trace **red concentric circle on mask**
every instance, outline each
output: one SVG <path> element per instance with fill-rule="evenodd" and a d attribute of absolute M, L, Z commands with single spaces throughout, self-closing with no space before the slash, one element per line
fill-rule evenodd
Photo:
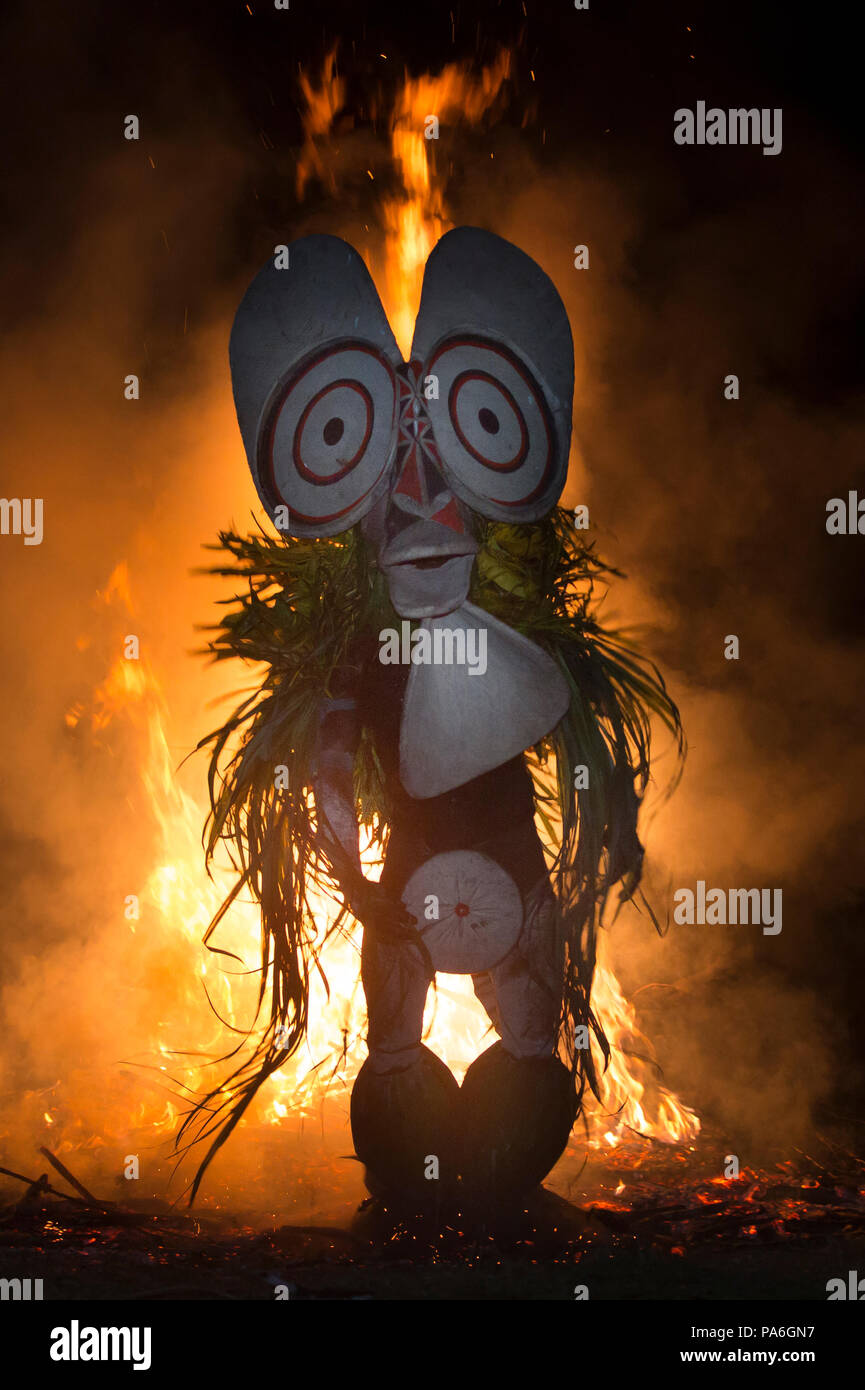
<path fill-rule="evenodd" d="M 469 370 L 456 377 L 450 389 L 448 405 L 453 427 L 463 448 L 483 466 L 499 472 L 509 472 L 521 466 L 525 461 L 529 446 L 528 430 L 519 406 L 505 386 L 488 372 Z"/>
<path fill-rule="evenodd" d="M 428 409 L 442 461 L 455 490 L 480 513 L 503 519 L 526 520 L 542 514 L 554 501 L 561 486 L 555 432 L 544 393 L 526 364 L 504 345 L 476 337 L 461 336 L 446 340 L 435 349 L 425 370 L 438 382 L 438 399 L 429 399 Z"/>
<path fill-rule="evenodd" d="M 359 521 L 377 497 L 393 456 L 396 438 L 397 388 L 394 372 L 388 360 L 367 344 L 344 342 L 322 350 L 296 370 L 275 393 L 261 437 L 260 472 L 272 509 L 287 505 L 292 533 L 314 536 L 334 535 Z"/>
<path fill-rule="evenodd" d="M 296 427 L 293 446 L 294 462 L 300 476 L 315 486 L 327 486 L 341 480 L 358 465 L 366 451 L 371 436 L 374 417 L 374 403 L 369 391 L 360 382 L 342 379 L 322 388 L 305 407 Z M 343 440 L 356 429 L 360 436 L 356 449 L 348 457 L 344 457 L 348 446 Z M 337 465 L 332 472 L 321 471 L 334 461 Z M 303 457 L 305 448 L 309 456 L 309 467 Z"/>

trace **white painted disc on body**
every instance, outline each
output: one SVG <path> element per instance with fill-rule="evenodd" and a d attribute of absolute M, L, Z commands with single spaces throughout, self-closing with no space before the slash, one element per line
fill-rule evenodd
<path fill-rule="evenodd" d="M 503 959 L 518 941 L 523 921 L 523 906 L 520 892 L 511 876 L 489 856 L 472 851 L 454 851 L 434 856 L 418 868 L 405 885 L 402 898 L 409 912 L 416 917 L 418 930 L 429 952 L 435 969 L 446 973 L 473 974 L 490 969 Z M 437 920 L 430 920 L 431 912 L 437 912 Z"/>

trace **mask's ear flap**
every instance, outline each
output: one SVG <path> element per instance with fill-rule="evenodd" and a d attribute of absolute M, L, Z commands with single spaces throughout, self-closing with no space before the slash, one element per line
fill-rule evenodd
<path fill-rule="evenodd" d="M 427 404 L 441 458 L 455 491 L 478 512 L 493 519 L 517 522 L 533 521 L 552 509 L 566 480 L 570 442 L 573 389 L 573 342 L 565 308 L 551 280 L 528 255 L 498 236 L 476 228 L 462 226 L 444 235 L 427 260 L 411 356 L 421 362 L 425 375 L 436 377 L 437 393 L 429 392 Z"/>
<path fill-rule="evenodd" d="M 329 536 L 349 529 L 368 511 L 384 490 L 396 446 L 397 388 L 394 369 L 402 359 L 370 275 L 355 248 L 335 236 L 313 235 L 289 244 L 286 269 L 269 262 L 253 280 L 238 309 L 232 329 L 229 352 L 236 413 L 258 495 L 272 518 L 289 522 L 279 528 L 302 536 Z"/>

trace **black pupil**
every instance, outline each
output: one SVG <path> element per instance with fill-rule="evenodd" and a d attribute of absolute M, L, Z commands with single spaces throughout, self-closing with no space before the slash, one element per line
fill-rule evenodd
<path fill-rule="evenodd" d="M 485 407 L 480 409 L 478 418 L 481 426 L 488 434 L 496 434 L 499 429 L 499 422 L 495 414 L 489 409 Z"/>
<path fill-rule="evenodd" d="M 340 441 L 344 431 L 344 423 L 339 417 L 333 417 L 325 424 L 323 432 L 324 442 L 328 445 L 334 445 Z"/>

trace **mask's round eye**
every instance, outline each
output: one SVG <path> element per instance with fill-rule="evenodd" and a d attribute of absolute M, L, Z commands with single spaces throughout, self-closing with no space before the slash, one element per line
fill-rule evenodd
<path fill-rule="evenodd" d="M 387 474 L 395 445 L 397 385 L 389 362 L 367 345 L 348 343 L 329 348 L 301 366 L 275 392 L 261 438 L 260 471 L 272 509 L 284 504 L 289 510 L 289 532 L 300 535 L 325 537 L 345 530 L 357 522 L 376 501 Z"/>
<path fill-rule="evenodd" d="M 485 467 L 501 472 L 511 471 L 520 467 L 526 457 L 529 442 L 525 419 L 518 403 L 504 385 L 487 373 L 469 370 L 457 374 L 450 388 L 449 410 L 451 423 L 460 442 L 471 457 Z"/>
<path fill-rule="evenodd" d="M 553 503 L 561 482 L 556 465 L 556 438 L 543 392 L 526 365 L 504 345 L 474 337 L 447 339 L 433 352 L 425 371 L 438 379 L 438 400 L 429 400 L 428 407 L 442 461 L 456 490 L 478 512 L 498 519 L 527 520 L 543 514 Z"/>

